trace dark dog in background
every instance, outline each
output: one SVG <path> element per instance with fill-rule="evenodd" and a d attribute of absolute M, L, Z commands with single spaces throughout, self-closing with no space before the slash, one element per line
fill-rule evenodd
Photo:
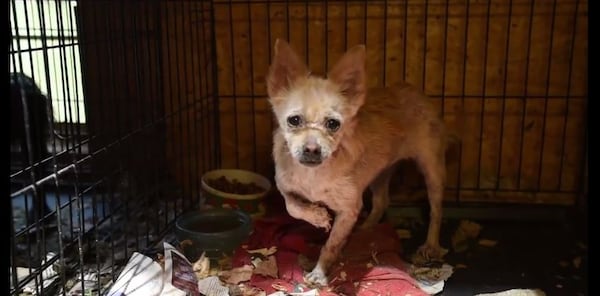
<path fill-rule="evenodd" d="M 41 91 L 33 80 L 33 79 L 21 73 L 11 73 L 10 78 L 11 99 L 10 114 L 10 136 L 11 144 L 18 142 L 25 167 L 32 163 L 36 163 L 44 159 L 49 156 L 47 145 L 50 134 L 49 121 L 52 117 L 49 113 L 47 105 L 47 98 Z M 27 115 L 31 144 L 31 152 L 27 144 L 27 129 L 25 119 Z M 26 108 L 23 105 L 25 100 Z"/>
<path fill-rule="evenodd" d="M 45 164 L 38 163 L 50 156 L 47 146 L 51 131 L 49 122 L 53 119 L 48 99 L 41 91 L 33 79 L 21 73 L 10 73 L 10 90 L 11 94 L 10 101 L 10 144 L 18 144 L 20 148 L 20 163 L 17 169 L 23 169 L 28 167 L 32 164 L 38 164 L 33 171 L 34 177 L 37 181 L 45 175 Z M 37 213 L 38 219 L 50 211 L 46 204 L 44 190 L 40 187 L 36 198 L 30 211 L 30 217 L 35 218 Z M 16 159 L 11 158 L 11 167 Z M 29 146 L 26 140 L 30 139 Z"/>

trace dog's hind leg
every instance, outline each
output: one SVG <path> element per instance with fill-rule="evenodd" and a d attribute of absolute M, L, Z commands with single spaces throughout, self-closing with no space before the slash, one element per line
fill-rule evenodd
<path fill-rule="evenodd" d="M 445 166 L 445 154 L 441 146 L 440 149 L 427 149 L 423 149 L 419 155 L 415 159 L 420 170 L 424 177 L 427 189 L 428 197 L 430 208 L 430 218 L 427 236 L 425 243 L 418 249 L 413 259 L 413 264 L 418 264 L 437 260 L 441 260 L 448 251 L 441 247 L 439 241 L 442 217 L 442 206 L 444 191 L 446 171 Z M 433 145 L 434 148 L 437 148 L 438 145 Z"/>
<path fill-rule="evenodd" d="M 371 211 L 365 221 L 360 225 L 359 229 L 365 229 L 370 228 L 377 224 L 381 219 L 390 202 L 389 197 L 389 184 L 395 168 L 395 166 L 392 166 L 382 171 L 373 181 L 369 186 L 372 193 L 372 207 Z"/>

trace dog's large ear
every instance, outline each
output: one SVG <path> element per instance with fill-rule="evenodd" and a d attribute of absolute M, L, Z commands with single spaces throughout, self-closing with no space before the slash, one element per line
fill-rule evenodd
<path fill-rule="evenodd" d="M 276 39 L 274 47 L 274 55 L 267 77 L 267 89 L 269 97 L 272 98 L 276 97 L 280 92 L 288 89 L 293 82 L 299 78 L 309 76 L 309 71 L 307 67 L 287 42 L 280 39 Z"/>
<path fill-rule="evenodd" d="M 361 107 L 364 102 L 366 94 L 366 71 L 365 66 L 366 58 L 365 45 L 359 45 L 353 47 L 346 52 L 331 69 L 328 74 L 328 78 L 339 86 L 342 93 L 349 101 L 355 112 Z"/>

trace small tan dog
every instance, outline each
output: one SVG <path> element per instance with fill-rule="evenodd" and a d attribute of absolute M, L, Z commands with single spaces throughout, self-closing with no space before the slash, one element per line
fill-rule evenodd
<path fill-rule="evenodd" d="M 278 39 L 274 47 L 274 56 L 267 78 L 268 96 L 279 125 L 274 134 L 273 154 L 276 167 L 275 181 L 278 189 L 284 197 L 287 211 L 293 217 L 304 220 L 315 226 L 330 231 L 329 237 L 321 251 L 317 264 L 305 278 L 310 284 L 327 285 L 327 270 L 336 259 L 353 229 L 362 209 L 362 195 L 368 186 L 373 193 L 372 210 L 361 227 L 368 228 L 378 223 L 389 203 L 389 182 L 398 161 L 409 158 L 414 159 L 425 177 L 431 211 L 427 238 L 416 254 L 425 260 L 442 258 L 446 252 L 439 244 L 445 176 L 445 161 L 446 137 L 443 123 L 438 114 L 425 95 L 408 85 L 389 88 L 367 90 L 365 46 L 357 46 L 350 49 L 333 67 L 326 78 L 311 76 L 309 69 L 285 41 Z M 333 225 L 328 209 L 335 214 Z"/>

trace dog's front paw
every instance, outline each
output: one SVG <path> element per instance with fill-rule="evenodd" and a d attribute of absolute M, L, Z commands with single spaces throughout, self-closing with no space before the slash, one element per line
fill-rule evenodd
<path fill-rule="evenodd" d="M 443 248 L 439 245 L 435 245 L 423 244 L 412 257 L 412 261 L 414 265 L 421 266 L 431 264 L 439 263 L 443 262 L 443 258 L 448 252 L 448 250 Z"/>
<path fill-rule="evenodd" d="M 332 219 L 328 212 L 326 208 L 313 204 L 310 208 L 309 214 L 305 218 L 313 225 L 320 228 L 324 228 L 326 232 L 329 232 L 331 228 L 331 221 Z"/>
<path fill-rule="evenodd" d="M 328 281 L 326 276 L 323 270 L 317 266 L 309 273 L 304 276 L 304 279 L 306 283 L 312 286 L 316 286 L 321 287 L 327 286 Z"/>

